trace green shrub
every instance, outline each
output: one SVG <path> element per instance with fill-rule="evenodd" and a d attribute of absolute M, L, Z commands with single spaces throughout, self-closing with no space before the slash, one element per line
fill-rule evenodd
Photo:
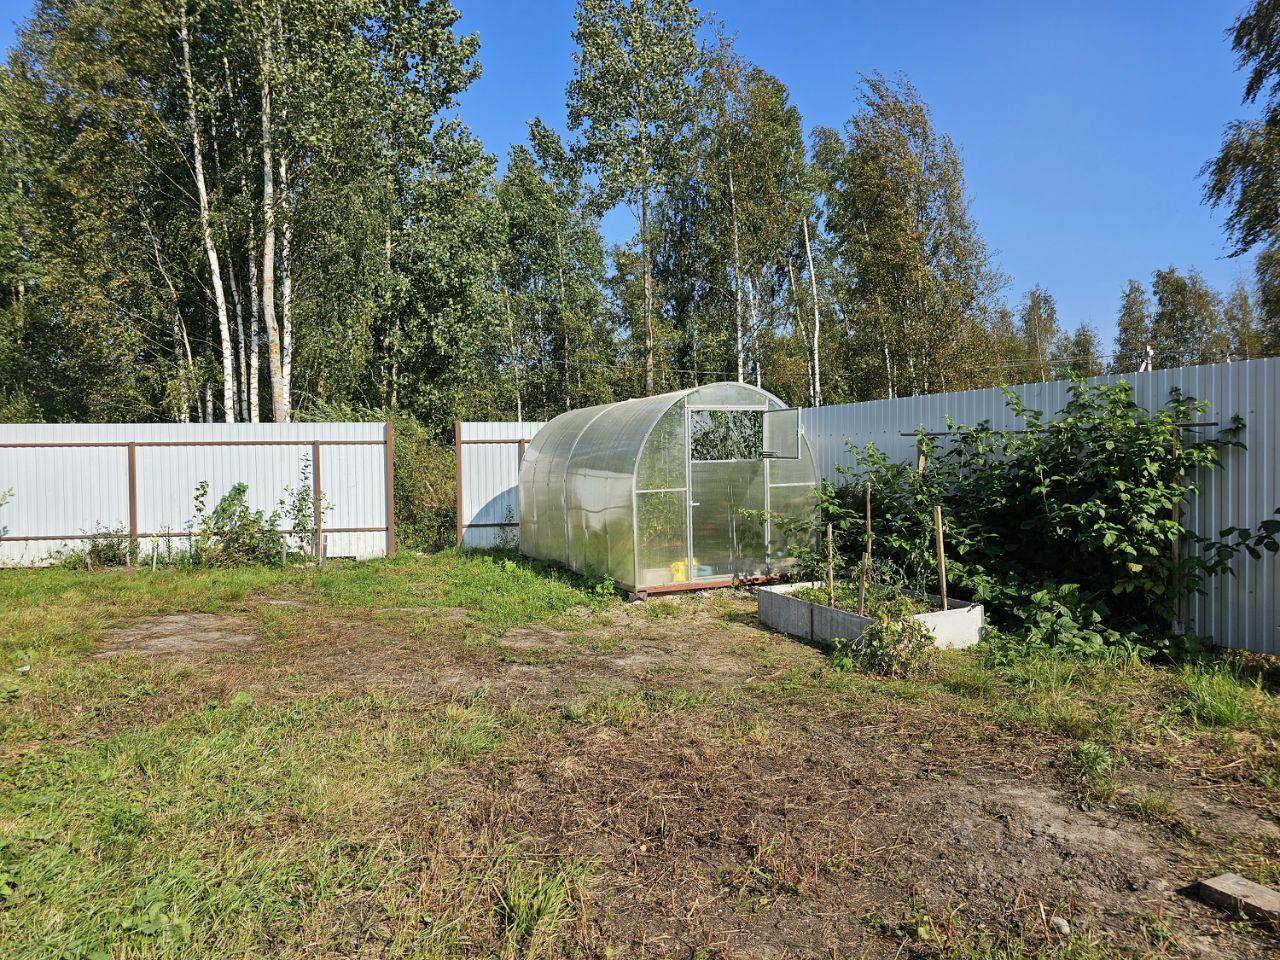
<path fill-rule="evenodd" d="M 1222 449 L 1242 446 L 1238 438 L 1245 424 L 1238 417 L 1214 438 L 1200 437 L 1178 425 L 1201 417 L 1207 407 L 1174 391 L 1164 409 L 1150 413 L 1134 401 L 1131 387 L 1124 382 L 1110 385 L 1073 384 L 1070 398 L 1056 421 L 1025 407 L 1012 391 L 1006 394 L 1009 406 L 1026 424 L 1025 431 L 993 431 L 986 422 L 971 430 L 951 423 L 945 444 L 921 435 L 927 468 L 922 475 L 913 464 L 895 463 L 873 446 L 857 451 L 847 486 L 824 492 L 820 523 L 832 522 L 844 566 L 853 566 L 864 550 L 863 512 L 865 484 L 872 483 L 875 552 L 901 567 L 905 582 L 928 583 L 935 573 L 933 506 L 941 504 L 945 518 L 948 573 L 955 592 L 984 603 L 988 617 L 1025 649 L 1046 648 L 1090 656 L 1117 649 L 1142 655 L 1183 653 L 1196 643 L 1178 635 L 1179 596 L 1204 590 L 1209 576 L 1232 575 L 1231 563 L 1238 555 L 1280 550 L 1280 519 L 1265 520 L 1256 531 L 1227 527 L 1216 540 L 1193 533 L 1180 520 L 1203 472 L 1220 467 Z"/>
<path fill-rule="evenodd" d="M 137 560 L 138 545 L 125 530 L 100 527 L 85 540 L 83 546 L 62 551 L 55 557 L 58 564 L 69 569 L 96 569 L 128 566 Z"/>
<path fill-rule="evenodd" d="M 444 442 L 407 413 L 343 404 L 318 404 L 305 409 L 304 418 L 313 421 L 391 422 L 393 429 L 394 463 L 393 480 L 397 542 L 402 548 L 430 551 L 443 549 L 456 544 L 456 505 L 455 452 L 451 443 Z"/>
<path fill-rule="evenodd" d="M 253 563 L 272 563 L 280 559 L 284 545 L 284 537 L 280 530 L 280 511 L 269 514 L 251 509 L 247 502 L 248 487 L 244 482 L 233 485 L 212 510 L 207 510 L 208 483 L 203 481 L 197 487 L 195 498 L 195 529 L 192 541 L 192 557 L 197 563 L 217 567 L 227 567 Z"/>

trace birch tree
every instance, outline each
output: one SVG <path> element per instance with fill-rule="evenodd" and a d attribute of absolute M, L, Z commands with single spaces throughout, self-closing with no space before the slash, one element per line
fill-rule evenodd
<path fill-rule="evenodd" d="M 197 112 L 195 88 L 192 72 L 187 3 L 183 1 L 180 6 L 179 23 L 179 36 L 182 54 L 182 76 L 186 99 L 187 120 L 192 156 L 192 172 L 197 193 L 202 239 L 209 270 L 221 347 L 222 393 L 224 420 L 229 423 L 235 421 L 235 378 L 230 326 L 220 260 L 211 223 L 209 195 L 204 172 L 201 122 Z"/>
<path fill-rule="evenodd" d="M 654 390 L 655 300 L 651 233 L 653 209 L 683 169 L 686 135 L 695 115 L 694 82 L 702 57 L 696 35 L 702 19 L 688 0 L 580 0 L 575 12 L 574 74 L 567 88 L 568 126 L 580 135 L 578 154 L 598 179 L 597 209 L 603 211 L 625 201 L 637 216 L 643 300 L 637 324 L 643 339 L 644 389 L 648 394 Z"/>

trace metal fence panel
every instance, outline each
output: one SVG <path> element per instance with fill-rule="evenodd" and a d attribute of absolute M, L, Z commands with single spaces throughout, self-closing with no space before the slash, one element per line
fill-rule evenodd
<path fill-rule="evenodd" d="M 457 422 L 455 429 L 455 447 L 457 467 L 457 540 L 463 546 L 481 548 L 518 543 L 519 524 L 518 487 L 520 465 L 526 445 L 545 423 L 527 422 Z"/>
<path fill-rule="evenodd" d="M 1150 411 L 1162 407 L 1174 387 L 1211 405 L 1205 419 L 1228 423 L 1234 413 L 1242 415 L 1247 425 L 1242 437 L 1248 450 L 1226 452 L 1223 468 L 1200 479 L 1201 494 L 1190 502 L 1186 523 L 1194 532 L 1211 537 L 1227 526 L 1254 527 L 1280 506 L 1280 358 L 1268 359 L 1093 378 L 1087 383 L 1131 382 L 1136 400 Z M 840 468 L 852 462 L 848 447 L 873 443 L 895 460 L 913 460 L 915 440 L 899 434 L 919 429 L 945 431 L 947 418 L 969 426 L 988 420 L 994 428 L 1016 428 L 1023 425 L 1008 409 L 1000 390 L 992 389 L 812 408 L 802 411 L 802 422 L 825 479 L 840 482 Z M 1261 561 L 1238 558 L 1235 576 L 1214 577 L 1207 594 L 1190 599 L 1189 625 L 1226 646 L 1258 652 L 1280 653 L 1280 557 L 1266 553 Z M 1069 382 L 1021 385 L 1012 389 L 1028 407 L 1053 415 L 1068 400 Z"/>
<path fill-rule="evenodd" d="M 155 538 L 162 545 L 192 530 L 195 489 L 200 482 L 208 483 L 207 507 L 212 508 L 235 483 L 245 482 L 249 506 L 271 514 L 292 489 L 307 483 L 314 490 L 315 450 L 320 449 L 321 491 L 327 509 L 322 519 L 327 555 L 365 558 L 385 555 L 394 545 L 387 449 L 390 428 L 380 423 L 294 423 L 274 424 L 0 424 L 0 492 L 12 489 L 14 498 L 0 509 L 0 566 L 46 563 L 61 551 L 84 544 L 86 536 L 101 531 L 136 533 L 144 556 Z"/>

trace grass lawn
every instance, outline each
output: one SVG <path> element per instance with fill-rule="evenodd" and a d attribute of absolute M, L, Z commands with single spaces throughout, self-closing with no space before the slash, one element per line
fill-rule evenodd
<path fill-rule="evenodd" d="M 1044 659 L 998 669 L 974 651 L 946 654 L 926 677 L 902 682 L 834 671 L 820 653 L 760 628 L 749 594 L 723 591 L 629 605 L 566 574 L 506 557 L 452 552 L 390 561 L 283 570 L 0 571 L 0 957 L 108 957 L 953 957 L 958 958 L 1273 957 L 1277 935 L 1181 895 L 1183 886 L 1226 869 L 1280 887 L 1280 705 L 1261 666 L 1232 660 L 1176 669 Z"/>

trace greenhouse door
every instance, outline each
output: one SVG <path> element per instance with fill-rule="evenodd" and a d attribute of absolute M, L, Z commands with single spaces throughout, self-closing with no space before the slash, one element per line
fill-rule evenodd
<path fill-rule="evenodd" d="M 765 574 L 767 566 L 765 530 L 761 517 L 750 512 L 767 510 L 767 481 L 764 462 L 761 458 L 761 410 L 689 409 L 690 464 L 689 469 L 690 580 L 756 577 Z"/>

